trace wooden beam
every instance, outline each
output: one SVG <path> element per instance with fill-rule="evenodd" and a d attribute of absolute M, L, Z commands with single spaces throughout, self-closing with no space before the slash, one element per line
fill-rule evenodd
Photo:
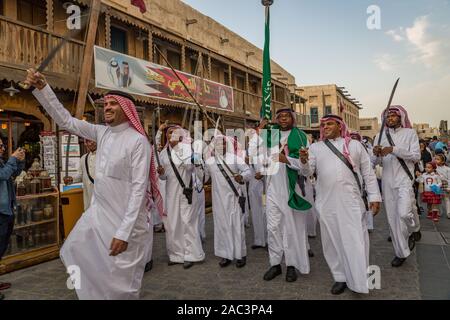
<path fill-rule="evenodd" d="M 95 42 L 96 32 L 98 24 L 100 10 L 101 0 L 92 0 L 91 4 L 89 24 L 87 32 L 88 32 L 81 71 L 80 78 L 80 86 L 78 92 L 75 117 L 81 119 L 83 115 L 86 102 L 86 98 L 88 91 L 88 87 L 91 75 L 93 51 Z"/>
<path fill-rule="evenodd" d="M 186 72 L 186 46 L 183 44 L 181 47 L 181 71 Z"/>
<path fill-rule="evenodd" d="M 54 1 L 52 0 L 47 0 L 46 2 L 46 6 L 47 24 L 47 30 L 52 31 L 53 31 L 54 27 L 54 21 L 53 16 L 54 8 L 53 10 L 54 5 Z"/>
<path fill-rule="evenodd" d="M 105 14 L 105 34 L 106 44 L 106 48 L 109 49 L 111 48 L 111 16 L 108 9 L 108 11 Z"/>
<path fill-rule="evenodd" d="M 150 28 L 147 29 L 148 35 L 148 50 L 149 56 L 145 58 L 149 60 L 147 61 L 153 62 L 153 43 L 153 36 L 152 32 Z"/>

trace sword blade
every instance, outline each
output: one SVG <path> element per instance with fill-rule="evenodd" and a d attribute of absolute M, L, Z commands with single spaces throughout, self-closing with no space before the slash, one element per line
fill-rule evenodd
<path fill-rule="evenodd" d="M 152 118 L 152 137 L 154 148 L 155 158 L 158 165 L 159 167 L 160 165 L 160 161 L 158 151 L 158 146 L 156 142 L 156 113 L 157 112 L 153 111 Z"/>

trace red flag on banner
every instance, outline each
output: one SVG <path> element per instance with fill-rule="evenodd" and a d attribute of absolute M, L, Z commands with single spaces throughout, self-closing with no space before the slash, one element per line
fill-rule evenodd
<path fill-rule="evenodd" d="M 146 11 L 146 6 L 144 0 L 131 0 L 131 4 L 138 7 L 139 8 L 141 13 L 145 13 Z"/>

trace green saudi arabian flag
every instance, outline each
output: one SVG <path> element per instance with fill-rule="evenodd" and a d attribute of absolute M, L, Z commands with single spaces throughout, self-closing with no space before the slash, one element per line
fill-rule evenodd
<path fill-rule="evenodd" d="M 271 102 L 272 88 L 271 77 L 270 44 L 270 10 L 268 5 L 265 9 L 266 11 L 265 36 L 265 40 L 263 54 L 263 70 L 262 91 L 263 97 L 261 109 L 260 113 L 261 119 L 266 119 L 270 120 L 272 118 L 271 109 Z"/>

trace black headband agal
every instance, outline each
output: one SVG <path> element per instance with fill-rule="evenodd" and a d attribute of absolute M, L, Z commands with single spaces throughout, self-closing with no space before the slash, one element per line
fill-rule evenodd
<path fill-rule="evenodd" d="M 330 114 L 331 115 L 327 115 L 322 118 L 323 119 L 321 120 L 330 118 L 332 119 L 336 119 L 342 121 L 344 120 L 339 116 Z"/>
<path fill-rule="evenodd" d="M 276 115 L 280 114 L 282 112 L 295 112 L 293 109 L 289 108 L 283 108 L 281 109 L 280 109 L 276 111 Z"/>
<path fill-rule="evenodd" d="M 125 92 L 117 90 L 111 90 L 104 96 L 111 95 L 117 95 L 126 98 L 130 100 L 135 104 L 136 104 L 136 102 L 134 98 L 129 94 Z"/>

